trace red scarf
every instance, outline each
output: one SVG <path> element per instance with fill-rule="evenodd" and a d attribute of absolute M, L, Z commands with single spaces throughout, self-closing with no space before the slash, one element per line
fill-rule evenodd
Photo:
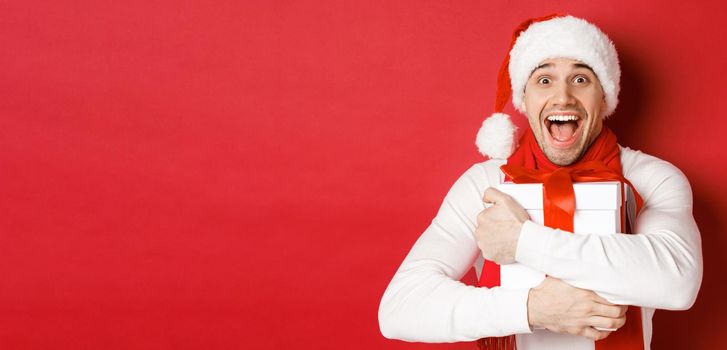
<path fill-rule="evenodd" d="M 555 165 L 547 158 L 538 145 L 533 133 L 529 128 L 520 141 L 520 146 L 508 159 L 506 164 L 501 167 L 509 180 L 519 183 L 544 182 L 544 209 L 545 225 L 573 233 L 573 213 L 575 209 L 572 181 L 606 181 L 617 180 L 630 185 L 636 199 L 638 213 L 642 203 L 641 199 L 629 182 L 623 177 L 620 159 L 620 151 L 615 134 L 605 126 L 602 131 L 579 161 L 566 167 Z M 634 350 L 643 350 L 643 337 L 640 308 L 636 306 L 629 306 L 626 315 L 627 320 L 624 326 L 613 332 L 606 338 L 595 342 L 595 350 L 611 350 L 615 349 Z M 500 337 L 491 337 L 479 339 L 477 343 L 481 350 L 516 350 L 515 335 Z M 490 288 L 500 285 L 500 266 L 491 261 L 485 260 L 480 280 L 480 286 Z M 622 232 L 630 233 L 626 224 L 625 209 L 622 205 Z"/>

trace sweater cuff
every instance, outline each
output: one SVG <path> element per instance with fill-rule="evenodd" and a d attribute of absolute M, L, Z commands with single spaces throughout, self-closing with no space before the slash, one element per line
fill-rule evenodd
<path fill-rule="evenodd" d="M 505 289 L 500 287 L 491 289 L 494 298 L 497 318 L 497 324 L 500 328 L 503 335 L 517 334 L 522 333 L 533 333 L 528 321 L 527 303 L 530 288 L 522 289 Z"/>
<path fill-rule="evenodd" d="M 556 230 L 536 223 L 530 220 L 528 220 L 523 223 L 517 245 L 515 255 L 515 261 L 537 270 L 544 271 L 544 266 L 547 255 L 546 253 L 550 251 L 552 240 Z"/>

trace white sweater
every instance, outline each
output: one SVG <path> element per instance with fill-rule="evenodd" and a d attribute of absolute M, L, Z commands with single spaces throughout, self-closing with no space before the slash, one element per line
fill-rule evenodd
<path fill-rule="evenodd" d="M 516 250 L 516 261 L 577 287 L 594 291 L 612 303 L 641 306 L 645 349 L 649 349 L 652 329 L 651 324 L 654 309 L 686 310 L 694 304 L 703 274 L 700 233 L 692 215 L 692 193 L 687 179 L 679 169 L 667 162 L 641 152 L 621 147 L 621 161 L 624 174 L 644 199 L 644 206 L 636 222 L 635 234 L 589 235 L 569 235 L 527 220 L 523 226 Z M 380 330 L 386 338 L 420 342 L 445 342 L 470 341 L 485 337 L 517 334 L 519 347 L 523 348 L 533 330 L 529 327 L 527 316 L 528 289 L 482 288 L 466 285 L 459 281 L 474 264 L 479 278 L 483 260 L 474 235 L 477 214 L 483 210 L 482 196 L 487 187 L 498 183 L 499 166 L 506 161 L 493 159 L 473 165 L 452 185 L 433 221 L 415 243 L 393 277 L 382 297 L 378 312 Z"/>

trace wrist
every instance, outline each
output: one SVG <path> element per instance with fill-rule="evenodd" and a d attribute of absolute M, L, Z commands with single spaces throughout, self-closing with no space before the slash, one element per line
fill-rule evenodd
<path fill-rule="evenodd" d="M 511 241 L 511 249 L 512 257 L 513 261 L 516 261 L 517 252 L 522 230 L 523 230 L 524 222 L 517 222 L 513 228 L 512 232 L 514 232 L 515 233 L 511 236 L 513 237 Z"/>
<path fill-rule="evenodd" d="M 538 321 L 536 316 L 537 316 L 535 304 L 535 300 L 536 296 L 534 295 L 538 292 L 534 288 L 530 288 L 528 292 L 527 309 L 527 313 L 528 323 L 532 330 L 533 329 L 540 327 L 540 323 Z"/>

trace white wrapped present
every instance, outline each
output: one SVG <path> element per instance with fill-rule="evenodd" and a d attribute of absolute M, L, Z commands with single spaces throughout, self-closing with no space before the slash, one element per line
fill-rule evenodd
<path fill-rule="evenodd" d="M 592 234 L 605 235 L 621 232 L 622 184 L 616 180 L 605 182 L 585 182 L 573 184 L 575 195 L 574 234 Z M 532 334 L 518 334 L 516 339 L 518 348 L 522 350 L 535 349 L 541 350 L 554 349 L 565 349 L 582 350 L 595 348 L 595 342 L 585 337 L 552 332 L 541 328 L 535 328 Z M 543 185 L 539 183 L 527 184 L 517 184 L 509 182 L 502 182 L 495 188 L 510 195 L 526 210 L 532 221 L 544 225 L 543 198 Z M 544 273 L 518 263 L 500 265 L 500 287 L 517 289 L 534 287 L 541 283 L 546 276 Z"/>

